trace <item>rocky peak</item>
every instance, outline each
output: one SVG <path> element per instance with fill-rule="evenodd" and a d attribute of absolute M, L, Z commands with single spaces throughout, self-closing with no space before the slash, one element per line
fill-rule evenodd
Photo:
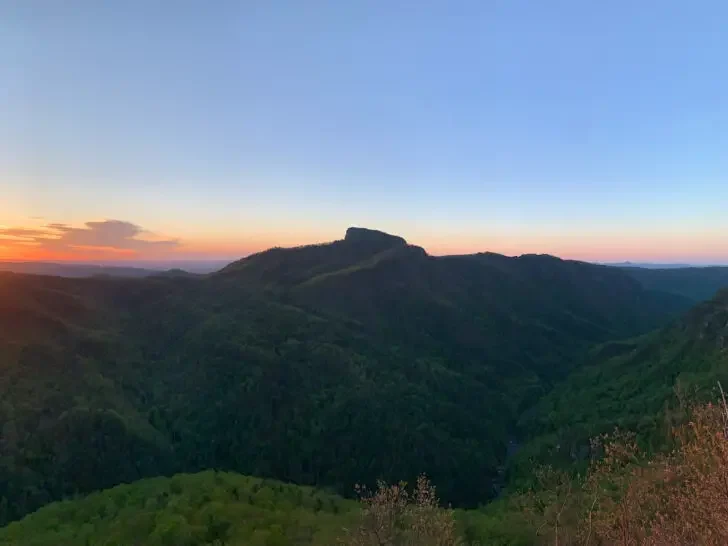
<path fill-rule="evenodd" d="M 399 236 L 391 235 L 381 231 L 364 228 L 355 227 L 351 227 L 346 230 L 345 242 L 362 243 L 385 247 L 396 246 L 407 246 L 406 240 Z"/>

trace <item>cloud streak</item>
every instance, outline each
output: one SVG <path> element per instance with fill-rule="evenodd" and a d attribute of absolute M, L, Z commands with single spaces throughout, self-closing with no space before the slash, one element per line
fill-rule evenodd
<path fill-rule="evenodd" d="M 84 227 L 74 227 L 66 224 L 52 223 L 39 228 L 8 227 L 0 228 L 0 244 L 7 249 L 17 248 L 25 252 L 29 247 L 40 253 L 44 252 L 52 255 L 97 254 L 104 254 L 136 256 L 153 253 L 158 254 L 173 250 L 180 246 L 180 241 L 176 239 L 161 238 L 131 222 L 116 220 L 85 222 Z"/>

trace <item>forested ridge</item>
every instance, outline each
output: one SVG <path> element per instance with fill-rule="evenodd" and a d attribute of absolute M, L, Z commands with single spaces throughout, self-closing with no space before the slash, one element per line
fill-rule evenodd
<path fill-rule="evenodd" d="M 579 368 L 548 394 L 533 408 L 523 416 L 523 429 L 533 440 L 522 455 L 561 461 L 566 464 L 584 460 L 588 454 L 589 439 L 617 428 L 635 432 L 642 446 L 654 452 L 666 447 L 669 443 L 672 428 L 678 421 L 684 404 L 719 398 L 718 383 L 728 386 L 728 289 L 723 289 L 713 299 L 700 303 L 669 326 L 632 339 L 604 344 L 594 349 Z"/>
<path fill-rule="evenodd" d="M 666 269 L 661 269 L 634 267 L 622 267 L 623 271 L 640 282 L 645 288 L 676 294 L 696 302 L 704 301 L 713 298 L 720 290 L 728 285 L 728 266 L 713 266 L 711 267 L 681 267 Z"/>
<path fill-rule="evenodd" d="M 688 297 L 648 289 L 621 269 L 534 255 L 511 258 L 495 254 L 434 257 L 398 238 L 377 231 L 351 228 L 344 239 L 329 244 L 264 251 L 208 276 L 159 276 L 140 279 L 70 279 L 12 274 L 0 274 L 0 423 L 2 427 L 0 467 L 0 521 L 9 522 L 52 501 L 148 477 L 215 468 L 299 484 L 317 485 L 351 496 L 354 484 L 408 479 L 426 471 L 445 502 L 472 507 L 493 497 L 501 480 L 509 440 L 524 433 L 547 434 L 550 425 L 533 419 L 535 403 L 573 372 L 589 374 L 587 357 L 595 345 L 640 335 L 672 322 L 693 303 Z"/>
<path fill-rule="evenodd" d="M 257 546 L 304 544 L 327 546 L 335 544 L 344 527 L 354 524 L 356 503 L 319 490 L 221 472 L 207 471 L 198 474 L 151 478 L 91 494 L 81 499 L 54 503 L 23 519 L 0 530 L 0 546 L 48 546 L 53 545 L 74 546 L 101 545 L 126 546 L 142 543 L 149 546 L 186 546 L 196 544 L 235 544 Z"/>

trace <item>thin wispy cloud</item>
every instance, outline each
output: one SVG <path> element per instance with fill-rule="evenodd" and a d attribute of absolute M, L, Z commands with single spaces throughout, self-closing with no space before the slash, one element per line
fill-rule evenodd
<path fill-rule="evenodd" d="M 54 254 L 123 254 L 133 256 L 146 254 L 152 252 L 156 254 L 176 249 L 180 244 L 180 240 L 160 237 L 131 222 L 117 220 L 87 221 L 82 228 L 60 223 L 51 223 L 39 228 L 7 227 L 0 228 L 0 244 L 7 249 L 17 248 L 26 251 L 29 247 L 39 252 L 48 252 Z"/>
<path fill-rule="evenodd" d="M 26 239 L 30 239 L 41 238 L 45 236 L 48 232 L 46 230 L 38 229 L 14 228 L 4 228 L 0 230 L 0 235 L 11 238 Z"/>

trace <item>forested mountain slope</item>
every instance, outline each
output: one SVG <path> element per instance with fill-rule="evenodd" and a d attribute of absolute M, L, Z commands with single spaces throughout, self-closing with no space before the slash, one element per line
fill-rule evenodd
<path fill-rule="evenodd" d="M 626 273 L 640 282 L 646 289 L 655 290 L 676 294 L 698 302 L 710 299 L 720 290 L 728 287 L 728 267 L 713 266 L 715 267 L 688 267 L 669 269 L 651 269 L 636 267 L 626 267 L 622 268 Z"/>
<path fill-rule="evenodd" d="M 0 274 L 0 424 L 2 428 L 0 470 L 1 517 L 11 520 L 54 499 L 152 475 L 220 468 L 297 483 L 330 486 L 348 495 L 356 482 L 408 479 L 426 470 L 446 501 L 466 505 L 487 500 L 520 412 L 577 365 L 591 344 L 642 333 L 667 321 L 689 304 L 683 297 L 647 290 L 619 269 L 539 256 L 507 257 L 491 254 L 434 258 L 400 238 L 369 230 L 351 229 L 345 239 L 327 245 L 271 250 L 246 258 L 209 277 L 155 277 L 143 279 L 70 279 Z"/>
<path fill-rule="evenodd" d="M 673 324 L 635 339 L 605 344 L 594 351 L 583 365 L 545 397 L 523 420 L 531 434 L 539 438 L 530 446 L 535 450 L 558 452 L 568 461 L 579 454 L 584 455 L 589 439 L 598 434 L 609 432 L 616 427 L 637 432 L 642 443 L 658 448 L 670 435 L 670 423 L 681 402 L 680 398 L 688 399 L 716 397 L 717 381 L 728 387 L 728 290 L 723 290 L 712 299 L 698 305 Z"/>

